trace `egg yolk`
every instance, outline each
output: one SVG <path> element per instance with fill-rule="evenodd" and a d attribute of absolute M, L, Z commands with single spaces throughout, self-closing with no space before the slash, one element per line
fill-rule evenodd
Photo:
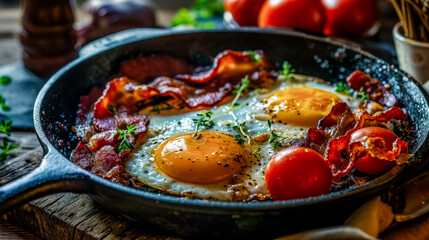
<path fill-rule="evenodd" d="M 272 120 L 277 122 L 281 122 L 297 126 L 310 127 L 316 127 L 319 120 L 329 114 L 331 108 L 337 103 L 341 101 L 339 97 L 332 93 L 323 90 L 312 88 L 300 87 L 302 88 L 288 88 L 274 93 L 265 99 L 266 104 L 265 109 L 269 114 Z"/>
<path fill-rule="evenodd" d="M 156 148 L 154 154 L 156 163 L 159 169 L 167 175 L 175 179 L 190 183 L 203 184 L 213 183 L 228 179 L 241 170 L 246 165 L 246 150 L 230 136 L 224 134 L 213 132 L 200 132 L 199 138 L 195 138 L 193 133 L 188 133 L 175 136 L 165 141 Z"/>

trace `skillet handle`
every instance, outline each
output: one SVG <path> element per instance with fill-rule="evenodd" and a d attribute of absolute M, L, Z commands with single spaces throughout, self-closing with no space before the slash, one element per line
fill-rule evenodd
<path fill-rule="evenodd" d="M 93 187 L 90 180 L 91 177 L 89 173 L 75 165 L 56 151 L 49 151 L 42 159 L 41 163 L 34 170 L 23 176 L 4 185 L 0 186 L 0 215 L 10 209 L 37 198 L 51 194 L 61 192 L 65 192 L 88 193 L 92 191 Z"/>

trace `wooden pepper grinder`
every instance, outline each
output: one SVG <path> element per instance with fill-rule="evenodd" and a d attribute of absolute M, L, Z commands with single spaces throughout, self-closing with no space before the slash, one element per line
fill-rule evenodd
<path fill-rule="evenodd" d="M 73 28 L 74 19 L 73 10 L 73 4 L 72 0 L 22 0 L 22 7 L 23 11 L 22 20 L 22 24 L 23 28 L 20 36 L 20 40 L 23 48 L 23 61 L 26 68 L 38 75 L 43 77 L 47 77 L 53 74 L 63 66 L 72 60 L 77 57 L 77 51 L 75 47 L 76 43 L 76 34 Z"/>

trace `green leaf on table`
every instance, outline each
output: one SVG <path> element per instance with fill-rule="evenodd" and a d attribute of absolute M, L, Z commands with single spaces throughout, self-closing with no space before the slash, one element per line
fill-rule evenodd
<path fill-rule="evenodd" d="M 11 78 L 8 76 L 0 76 L 0 85 L 4 85 L 3 86 L 7 85 L 11 82 Z"/>
<path fill-rule="evenodd" d="M 4 139 L 3 140 L 3 144 L 0 148 L 3 151 L 0 154 L 0 161 L 2 164 L 6 160 L 8 156 L 10 151 L 20 148 L 20 147 L 10 143 L 8 140 Z"/>
<path fill-rule="evenodd" d="M 3 118 L 1 118 L 0 121 L 0 133 L 3 133 L 9 136 L 12 134 L 10 133 L 12 129 L 12 120 L 6 120 Z"/>

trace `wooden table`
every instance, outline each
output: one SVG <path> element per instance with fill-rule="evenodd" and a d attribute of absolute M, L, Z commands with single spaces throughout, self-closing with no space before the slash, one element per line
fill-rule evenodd
<path fill-rule="evenodd" d="M 38 199 L 13 210 L 9 213 L 2 216 L 0 223 L 0 239 L 88 239 L 180 239 L 173 237 L 154 233 L 142 226 L 137 226 L 133 223 L 117 217 L 107 212 L 94 203 L 87 195 L 80 195 L 69 193 L 60 193 Z M 34 132 L 14 132 L 12 136 L 22 148 L 13 152 L 12 158 L 4 165 L 0 167 L 0 185 L 25 173 L 36 167 L 41 157 L 41 149 Z M 0 66 L 20 59 L 20 49 L 18 41 L 20 12 L 18 8 L 0 9 Z M 391 229 L 382 235 L 382 239 L 429 239 L 429 216 L 403 224 Z M 161 25 L 167 25 L 172 14 L 172 11 L 157 11 L 156 13 Z"/>

